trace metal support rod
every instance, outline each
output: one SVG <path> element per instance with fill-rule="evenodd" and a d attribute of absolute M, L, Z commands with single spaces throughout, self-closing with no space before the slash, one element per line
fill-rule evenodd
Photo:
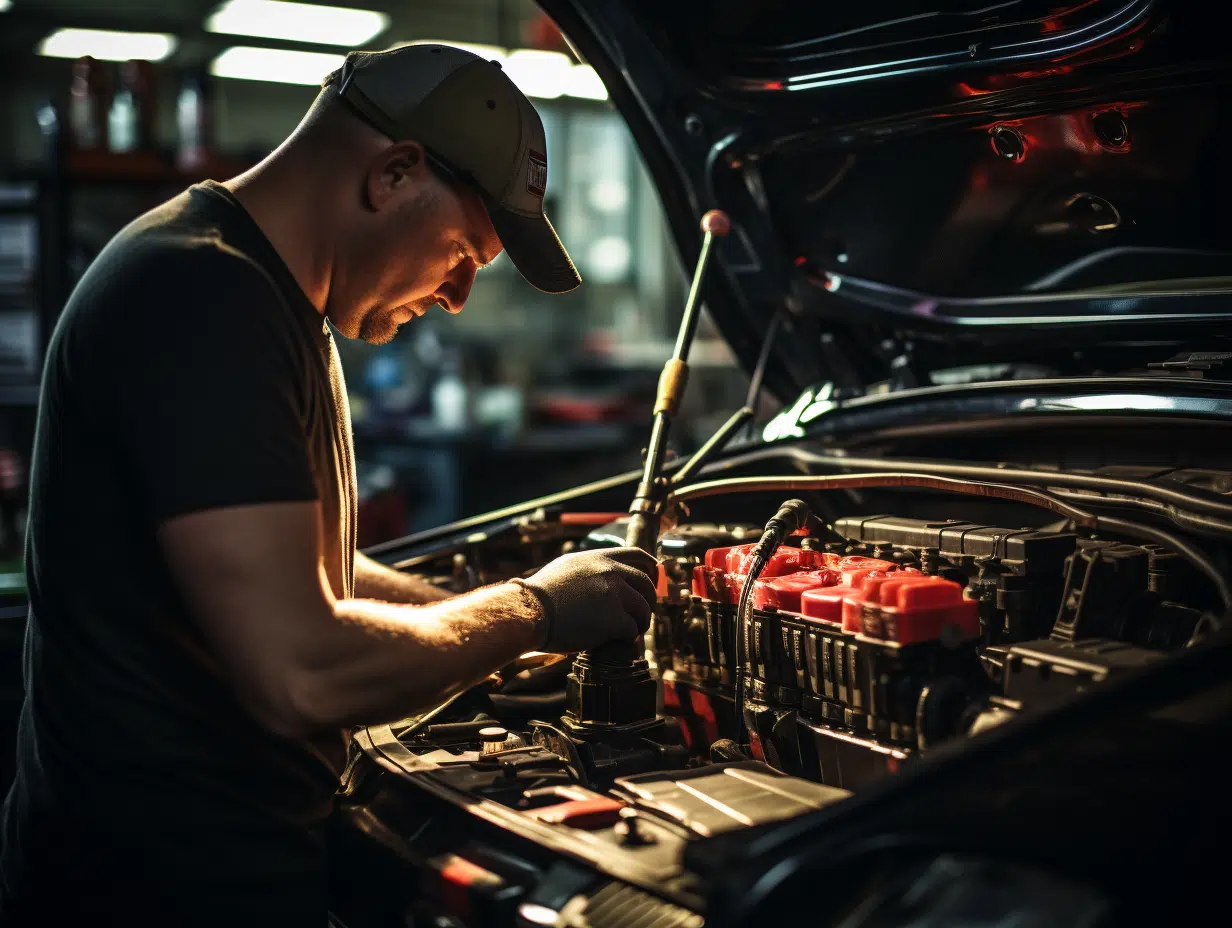
<path fill-rule="evenodd" d="M 704 215 L 701 222 L 704 238 L 671 358 L 666 363 L 660 378 L 654 410 L 654 420 L 645 458 L 643 475 L 630 508 L 631 517 L 626 538 L 626 544 L 654 553 L 661 514 L 668 488 L 662 474 L 670 426 L 678 411 L 688 377 L 687 357 L 696 331 L 700 311 L 701 293 L 715 236 L 725 236 L 730 230 L 730 219 L 720 210 L 711 210 Z"/>
<path fill-rule="evenodd" d="M 730 439 L 748 421 L 754 416 L 754 408 L 745 406 L 735 412 L 694 454 L 672 477 L 671 484 L 676 486 L 689 479 L 708 462 L 714 453 L 724 447 Z"/>
<path fill-rule="evenodd" d="M 701 224 L 704 237 L 672 356 L 665 364 L 659 381 L 650 436 L 646 451 L 643 474 L 630 507 L 630 519 L 626 534 L 626 544 L 655 554 L 663 507 L 668 493 L 668 482 L 662 475 L 671 423 L 677 414 L 688 378 L 687 358 L 696 330 L 700 307 L 700 296 L 715 237 L 725 236 L 730 230 L 730 219 L 721 210 L 711 210 L 702 217 Z M 644 653 L 640 640 L 610 642 L 589 652 L 581 652 L 575 665 L 595 665 L 607 668 L 631 667 Z"/>

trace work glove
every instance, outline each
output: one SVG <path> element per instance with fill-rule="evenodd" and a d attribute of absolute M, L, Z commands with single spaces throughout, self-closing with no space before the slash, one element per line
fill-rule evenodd
<path fill-rule="evenodd" d="M 593 648 L 613 640 L 631 640 L 647 630 L 656 596 L 657 560 L 639 548 L 623 547 L 570 553 L 553 560 L 530 577 L 513 581 L 535 594 L 543 606 L 543 651 L 569 653 Z"/>

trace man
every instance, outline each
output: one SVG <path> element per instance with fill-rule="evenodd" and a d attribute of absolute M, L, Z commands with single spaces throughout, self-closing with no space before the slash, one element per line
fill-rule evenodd
<path fill-rule="evenodd" d="M 497 65 L 447 46 L 419 46 L 378 54 L 351 54 L 288 140 L 259 166 L 225 184 L 201 184 L 131 224 L 96 259 L 65 308 L 48 352 L 33 463 L 27 570 L 31 599 L 17 777 L 4 809 L 0 923 L 56 925 L 73 912 L 86 924 L 324 925 L 326 862 L 321 832 L 345 757 L 345 727 L 394 720 L 431 706 L 529 649 L 576 650 L 645 630 L 653 597 L 654 558 L 633 549 L 573 554 L 555 561 L 525 582 L 501 584 L 450 599 L 354 552 L 355 488 L 346 395 L 327 321 L 343 335 L 379 343 L 436 303 L 452 314 L 462 310 L 475 276 L 503 247 L 528 281 L 546 292 L 568 291 L 580 279 L 541 209 L 547 170 L 541 120 Z"/>

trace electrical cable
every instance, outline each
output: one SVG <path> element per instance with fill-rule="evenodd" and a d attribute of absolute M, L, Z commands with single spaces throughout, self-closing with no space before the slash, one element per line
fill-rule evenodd
<path fill-rule="evenodd" d="M 1158 543 L 1174 550 L 1210 580 L 1220 598 L 1224 614 L 1215 630 L 1224 625 L 1227 617 L 1232 615 L 1232 589 L 1221 572 L 1202 551 L 1168 532 L 1135 522 L 1110 516 L 1102 516 L 1077 508 L 1044 491 L 947 477 L 902 473 L 867 473 L 859 474 L 730 478 L 703 482 L 678 489 L 672 495 L 677 503 L 704 497 L 743 492 L 781 492 L 814 491 L 885 486 L 914 487 L 962 494 L 1005 499 L 1029 504 L 1063 515 L 1080 527 L 1093 531 L 1107 530 Z"/>
<path fill-rule="evenodd" d="M 789 498 L 766 524 L 762 536 L 752 550 L 752 560 L 743 584 L 736 615 L 736 706 L 738 743 L 742 743 L 746 727 L 744 719 L 744 667 L 747 656 L 746 636 L 747 632 L 748 611 L 754 586 L 772 555 L 786 538 L 795 531 L 815 521 L 807 504 L 801 500 Z"/>
<path fill-rule="evenodd" d="M 735 661 L 736 691 L 735 695 L 736 739 L 737 744 L 743 744 L 747 728 L 744 714 L 745 698 L 745 664 L 748 658 L 746 643 L 747 626 L 748 619 L 747 615 L 754 583 L 765 567 L 766 559 L 760 555 L 755 555 L 743 585 L 735 617 Z"/>
<path fill-rule="evenodd" d="M 1055 488 L 1049 488 L 1050 493 L 1064 500 L 1095 507 L 1129 509 L 1143 511 L 1170 521 L 1187 531 L 1213 538 L 1227 539 L 1232 537 L 1232 522 L 1201 514 L 1178 509 L 1154 500 L 1119 496 L 1111 497 Z"/>
<path fill-rule="evenodd" d="M 1151 526 L 1111 516 L 1099 516 L 1099 529 L 1120 533 L 1131 537 L 1161 545 L 1176 552 L 1206 576 L 1215 588 L 1227 615 L 1232 616 L 1232 590 L 1227 579 L 1203 552 L 1177 536 Z M 1223 625 L 1223 621 L 1219 621 L 1213 632 Z"/>
<path fill-rule="evenodd" d="M 779 491 L 786 492 L 878 487 L 911 487 L 932 489 L 961 494 L 1006 499 L 1031 505 L 1057 513 L 1085 528 L 1094 529 L 1098 520 L 1097 516 L 1066 503 L 1043 491 L 1000 484 L 900 472 L 879 472 L 837 475 L 728 478 L 693 484 L 674 491 L 673 498 L 677 502 L 730 493 Z"/>
<path fill-rule="evenodd" d="M 1145 497 L 1192 512 L 1202 512 L 1232 520 L 1232 503 L 1210 496 L 1199 496 L 1181 489 L 1133 479 L 1108 477 L 1055 470 L 1042 471 L 1025 468 L 962 464 L 908 459 L 886 459 L 816 453 L 798 447 L 771 447 L 736 455 L 711 465 L 711 469 L 733 469 L 765 460 L 789 457 L 799 464 L 853 470 L 859 469 L 874 470 L 889 468 L 923 474 L 971 480 L 992 480 L 1050 487 L 1069 487 Z"/>

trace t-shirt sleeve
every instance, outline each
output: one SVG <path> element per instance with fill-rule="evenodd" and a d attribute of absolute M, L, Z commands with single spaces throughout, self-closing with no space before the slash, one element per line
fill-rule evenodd
<path fill-rule="evenodd" d="M 316 361 L 303 321 L 294 316 L 268 277 L 243 256 L 197 252 L 190 260 L 172 259 L 159 270 L 161 300 L 144 286 L 126 316 L 131 324 L 109 334 L 121 344 L 106 361 L 114 389 L 114 422 L 132 478 L 154 525 L 187 513 L 240 505 L 318 499 L 307 436 L 308 364 Z"/>

